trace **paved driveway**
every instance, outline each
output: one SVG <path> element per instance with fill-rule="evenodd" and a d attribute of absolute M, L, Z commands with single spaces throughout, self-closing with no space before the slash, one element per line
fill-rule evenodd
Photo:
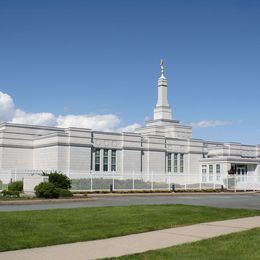
<path fill-rule="evenodd" d="M 53 203 L 33 205 L 0 205 L 0 211 L 10 211 L 33 210 L 51 209 L 58 208 L 67 208 L 90 207 L 115 206 L 142 205 L 147 204 L 176 204 L 199 205 L 216 207 L 225 208 L 237 208 L 252 209 L 256 209 L 260 210 L 260 195 L 254 194 L 247 194 L 243 195 L 229 194 L 212 194 L 208 195 L 162 195 L 158 196 L 154 195 L 148 196 L 132 196 L 134 195 L 128 196 L 96 196 L 94 201 L 75 202 L 57 203 Z"/>

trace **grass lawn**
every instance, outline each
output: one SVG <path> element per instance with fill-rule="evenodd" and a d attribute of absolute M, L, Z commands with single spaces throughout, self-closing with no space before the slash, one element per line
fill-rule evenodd
<path fill-rule="evenodd" d="M 142 232 L 198 223 L 212 221 L 252 216 L 260 215 L 260 211 L 254 210 L 224 209 L 198 206 L 178 205 L 144 205 L 140 206 L 118 207 L 83 208 L 32 211 L 10 212 L 4 212 L 0 213 L 0 251 L 37 247 L 51 245 L 81 241 L 91 240 Z"/>
<path fill-rule="evenodd" d="M 192 243 L 181 245 L 160 250 L 150 251 L 145 253 L 122 257 L 115 259 L 120 259 L 124 260 L 131 259 L 144 259 L 167 259 L 196 260 L 232 260 L 236 259 L 243 260 L 255 260 L 260 259 L 260 228 L 250 230 L 217 237 Z"/>

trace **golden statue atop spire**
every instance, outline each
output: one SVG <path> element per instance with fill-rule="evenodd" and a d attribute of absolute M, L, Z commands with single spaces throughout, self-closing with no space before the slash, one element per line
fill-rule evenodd
<path fill-rule="evenodd" d="M 164 72 L 164 63 L 162 58 L 160 62 L 161 73 L 163 76 Z"/>

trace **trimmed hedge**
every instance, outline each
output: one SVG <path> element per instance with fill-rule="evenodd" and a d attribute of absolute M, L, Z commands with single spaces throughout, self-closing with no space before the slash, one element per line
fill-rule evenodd
<path fill-rule="evenodd" d="M 69 189 L 71 188 L 71 180 L 68 178 L 69 177 L 59 172 L 51 172 L 49 175 L 49 182 L 54 184 L 56 188 Z"/>
<path fill-rule="evenodd" d="M 41 183 L 35 187 L 36 196 L 40 198 L 57 198 L 59 197 L 59 193 L 57 189 L 53 183 L 47 182 L 43 182 Z"/>
<path fill-rule="evenodd" d="M 73 195 L 69 190 L 70 187 L 71 189 L 71 180 L 65 175 L 60 172 L 55 171 L 53 172 L 47 173 L 43 172 L 44 177 L 45 176 L 49 176 L 49 182 L 43 182 L 36 186 L 35 189 L 36 196 L 40 198 L 51 198 L 68 197 L 72 197 Z"/>
<path fill-rule="evenodd" d="M 58 188 L 57 187 L 58 194 L 59 192 L 59 197 L 72 197 L 73 195 L 71 191 L 66 189 Z"/>
<path fill-rule="evenodd" d="M 19 191 L 5 190 L 3 191 L 2 192 L 2 193 L 4 197 L 19 198 L 20 196 L 20 195 Z"/>
<path fill-rule="evenodd" d="M 23 181 L 17 181 L 10 183 L 8 186 L 8 191 L 15 191 L 22 192 L 23 190 Z"/>

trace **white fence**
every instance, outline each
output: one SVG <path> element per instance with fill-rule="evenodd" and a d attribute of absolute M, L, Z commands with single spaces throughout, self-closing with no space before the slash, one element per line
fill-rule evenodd
<path fill-rule="evenodd" d="M 184 174 L 152 172 L 147 173 L 141 172 L 127 172 L 122 173 L 112 172 L 108 172 L 96 173 L 98 172 L 78 173 L 72 172 L 68 175 L 72 181 L 72 191 L 117 191 L 160 190 L 189 190 L 222 189 L 222 188 L 235 191 L 244 190 L 260 190 L 260 176 L 237 175 L 231 176 L 224 174 L 213 175 L 211 178 L 205 178 L 205 176 L 199 173 L 197 174 Z M 43 171 L 33 170 L 13 170 L 11 171 L 0 171 L 0 190 L 6 188 L 6 184 L 17 180 L 21 180 L 26 176 L 41 175 Z"/>
<path fill-rule="evenodd" d="M 202 183 L 200 174 L 173 174 L 153 172 L 147 173 L 136 172 L 124 173 L 112 173 L 92 173 L 87 175 L 75 174 L 70 174 L 70 178 L 72 179 L 72 190 L 82 190 L 91 191 L 112 190 L 117 191 L 131 190 L 135 191 L 142 190 L 164 190 L 181 189 L 185 190 L 192 189 L 214 189 L 221 188 L 221 183 Z"/>
<path fill-rule="evenodd" d="M 253 190 L 260 190 L 260 176 L 229 176 L 226 174 L 215 176 L 209 180 L 204 178 L 201 174 L 192 174 L 160 173 L 156 172 L 144 173 L 139 172 L 121 173 L 108 172 L 106 173 L 70 174 L 70 178 L 72 179 L 72 190 L 85 191 L 100 191 L 104 190 L 106 191 L 110 190 L 117 191 L 132 190 L 134 191 L 143 190 L 216 190 L 225 189 L 235 191 L 244 190 L 242 191 Z"/>
<path fill-rule="evenodd" d="M 0 170 L 0 181 L 1 181 L 6 184 L 14 181 L 22 180 L 25 176 L 42 175 L 42 172 L 44 171 L 38 170 L 19 170 L 13 169 L 11 170 Z"/>

